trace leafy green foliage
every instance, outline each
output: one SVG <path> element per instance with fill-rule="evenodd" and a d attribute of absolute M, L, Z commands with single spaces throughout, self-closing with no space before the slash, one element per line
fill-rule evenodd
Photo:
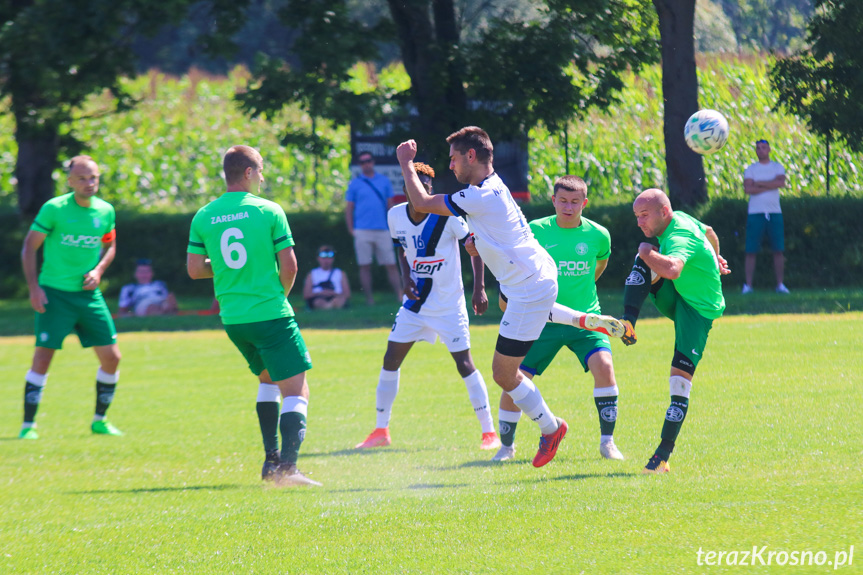
<path fill-rule="evenodd" d="M 860 72 L 863 67 L 863 58 L 858 47 L 863 30 L 863 4 L 856 2 L 836 2 L 823 0 L 817 3 L 818 9 L 809 26 L 811 49 L 790 57 L 777 60 L 770 73 L 771 82 L 779 95 L 778 105 L 805 120 L 811 130 L 829 142 L 835 137 L 841 138 L 854 150 L 863 152 L 863 77 Z"/>
<path fill-rule="evenodd" d="M 798 48 L 803 44 L 806 32 L 806 23 L 813 13 L 813 0 L 718 0 L 723 9 L 730 19 L 739 45 L 757 51 L 774 50 L 785 51 Z"/>

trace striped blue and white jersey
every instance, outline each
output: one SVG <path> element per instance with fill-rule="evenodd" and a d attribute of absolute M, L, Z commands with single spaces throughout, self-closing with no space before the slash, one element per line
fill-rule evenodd
<path fill-rule="evenodd" d="M 466 306 L 461 273 L 461 262 L 458 242 L 465 239 L 470 233 L 463 218 L 430 214 L 419 214 L 424 218 L 417 223 L 410 219 L 407 202 L 391 207 L 387 215 L 389 229 L 395 245 L 402 248 L 410 268 L 411 277 L 416 284 L 419 300 L 403 299 L 403 308 L 422 315 L 446 315 Z"/>

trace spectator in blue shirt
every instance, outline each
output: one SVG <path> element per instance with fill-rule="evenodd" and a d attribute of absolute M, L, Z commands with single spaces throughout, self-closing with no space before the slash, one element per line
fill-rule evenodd
<path fill-rule="evenodd" d="M 359 271 L 361 288 L 364 293 L 368 305 L 374 305 L 372 289 L 372 275 L 371 266 L 373 259 L 386 268 L 389 282 L 399 302 L 402 294 L 400 278 L 396 264 L 395 254 L 387 223 L 387 212 L 393 205 L 393 190 L 388 178 L 375 172 L 373 155 L 368 152 L 361 152 L 358 157 L 358 162 L 361 168 L 361 174 L 350 182 L 346 194 L 345 218 L 348 231 L 353 237 Z"/>

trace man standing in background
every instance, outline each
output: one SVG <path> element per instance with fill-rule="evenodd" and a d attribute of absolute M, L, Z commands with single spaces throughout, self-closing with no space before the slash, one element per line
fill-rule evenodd
<path fill-rule="evenodd" d="M 742 289 L 743 294 L 752 293 L 757 254 L 761 248 L 764 235 L 768 237 L 773 257 L 777 293 L 788 294 L 789 290 L 784 284 L 784 224 L 780 206 L 780 188 L 786 187 L 785 170 L 781 164 L 770 160 L 770 146 L 767 140 L 756 141 L 755 150 L 758 161 L 747 167 L 744 173 L 744 191 L 749 196 L 745 251 L 745 283 Z"/>
<path fill-rule="evenodd" d="M 387 212 L 394 205 L 393 198 L 394 194 L 388 178 L 374 171 L 374 158 L 370 152 L 361 152 L 358 158 L 362 173 L 351 181 L 346 192 L 345 220 L 348 231 L 353 237 L 359 271 L 361 288 L 365 295 L 367 305 L 374 305 L 371 265 L 374 257 L 378 264 L 385 266 L 389 282 L 398 300 L 402 300 L 399 274 L 396 265 L 396 259 L 388 229 Z"/>

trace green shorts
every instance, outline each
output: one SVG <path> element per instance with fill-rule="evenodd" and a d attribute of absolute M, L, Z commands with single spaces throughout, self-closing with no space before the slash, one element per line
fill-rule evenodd
<path fill-rule="evenodd" d="M 520 367 L 523 371 L 540 376 L 551 363 L 559 350 L 566 346 L 577 356 L 586 373 L 588 370 L 587 363 L 589 358 L 598 351 L 603 350 L 611 352 L 608 336 L 597 332 L 588 331 L 565 325 L 552 323 L 547 323 L 537 340 L 533 343 Z"/>
<path fill-rule="evenodd" d="M 290 316 L 266 321 L 224 325 L 226 333 L 247 361 L 250 369 L 255 375 L 259 375 L 266 369 L 274 382 L 284 380 L 306 371 L 312 368 L 311 358 L 294 317 Z"/>
<path fill-rule="evenodd" d="M 109 310 L 100 290 L 72 292 L 41 286 L 46 295 L 48 302 L 45 306 L 45 313 L 35 313 L 35 326 L 36 346 L 53 349 L 62 349 L 62 344 L 66 336 L 74 329 L 83 347 L 105 346 L 117 343 L 116 329 Z"/>
<path fill-rule="evenodd" d="M 676 290 L 672 281 L 665 279 L 657 293 L 649 295 L 659 311 L 674 322 L 675 328 L 675 355 L 671 365 L 692 374 L 703 355 L 713 320 L 704 317 L 683 299 Z"/>

